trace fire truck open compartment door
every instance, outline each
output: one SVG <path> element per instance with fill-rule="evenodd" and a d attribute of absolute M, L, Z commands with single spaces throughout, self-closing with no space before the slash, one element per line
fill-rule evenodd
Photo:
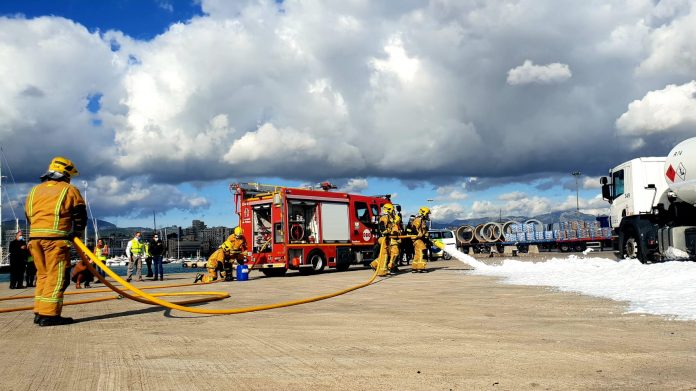
<path fill-rule="evenodd" d="M 333 203 L 325 202 L 321 204 L 321 220 L 322 238 L 324 243 L 331 243 L 350 242 L 349 219 L 349 211 L 347 203 Z"/>
<path fill-rule="evenodd" d="M 317 203 L 313 201 L 288 200 L 288 218 L 289 242 L 292 244 L 298 244 L 317 243 L 321 239 L 317 237 L 319 233 L 318 228 Z"/>
<path fill-rule="evenodd" d="M 252 244 L 254 252 L 267 252 L 271 250 L 270 243 L 266 244 L 271 238 L 271 204 L 257 205 L 253 207 L 252 232 L 253 243 Z M 263 251 L 259 251 L 262 249 L 263 247 Z"/>

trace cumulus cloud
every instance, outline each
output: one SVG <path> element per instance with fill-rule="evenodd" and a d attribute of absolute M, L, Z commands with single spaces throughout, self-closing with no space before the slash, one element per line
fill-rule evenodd
<path fill-rule="evenodd" d="M 535 83 L 544 84 L 557 83 L 565 81 L 570 78 L 572 74 L 568 65 L 560 63 L 552 63 L 545 65 L 534 65 L 531 60 L 525 60 L 523 64 L 508 71 L 507 83 L 510 85 L 517 85 Z"/>
<path fill-rule="evenodd" d="M 451 201 L 464 200 L 468 198 L 468 195 L 465 191 L 466 187 L 466 183 L 461 183 L 463 184 L 453 185 L 441 186 L 436 189 L 437 197 L 436 195 L 435 200 L 440 201 Z"/>
<path fill-rule="evenodd" d="M 172 185 L 148 183 L 147 178 L 136 178 L 126 181 L 113 176 L 100 176 L 87 183 L 86 194 L 94 216 L 98 218 L 126 215 L 137 217 L 150 216 L 153 211 L 162 212 L 173 209 L 188 211 L 198 211 L 206 209 L 211 205 L 205 196 L 185 194 Z M 78 182 L 76 185 L 85 193 L 85 187 Z"/>
<path fill-rule="evenodd" d="M 659 22 L 666 22 L 656 27 L 650 34 L 645 36 L 649 50 L 648 55 L 640 64 L 637 69 L 638 73 L 642 75 L 675 75 L 693 77 L 693 71 L 696 67 L 696 42 L 692 39 L 696 34 L 696 15 L 692 1 L 659 1 L 651 15 Z"/>
<path fill-rule="evenodd" d="M 601 187 L 600 181 L 600 177 L 586 177 L 582 180 L 581 184 L 581 188 L 586 189 L 600 189 Z"/>
<path fill-rule="evenodd" d="M 504 216 L 533 216 L 543 214 L 550 212 L 572 210 L 576 208 L 576 196 L 569 196 L 560 202 L 548 197 L 538 196 L 515 192 L 505 197 L 498 197 L 502 202 L 496 202 L 485 200 L 478 200 L 473 203 L 470 211 L 466 214 L 467 218 L 495 217 L 501 214 Z M 601 194 L 590 199 L 580 198 L 579 203 L 581 212 L 595 215 L 608 213 L 608 205 L 606 201 L 601 198 Z"/>
<path fill-rule="evenodd" d="M 369 184 L 367 179 L 363 178 L 352 178 L 347 181 L 346 185 L 340 186 L 338 191 L 349 193 L 359 193 L 363 191 L 368 188 Z"/>
<path fill-rule="evenodd" d="M 670 134 L 693 121 L 690 91 L 696 48 L 693 41 L 696 11 L 688 1 L 657 2 L 640 0 L 609 6 L 592 1 L 568 5 L 554 0 L 481 2 L 429 1 L 381 2 L 305 1 L 240 1 L 202 0 L 203 15 L 173 25 L 150 40 L 137 40 L 120 31 L 92 32 L 77 23 L 58 17 L 0 17 L 0 53 L 13 60 L 0 63 L 3 79 L 0 85 L 0 135 L 20 181 L 33 182 L 54 154 L 71 156 L 88 182 L 103 175 L 125 180 L 147 176 L 152 183 L 163 186 L 236 177 L 274 177 L 306 181 L 375 177 L 397 178 L 407 182 L 429 180 L 441 187 L 471 176 L 479 178 L 449 194 L 451 202 L 467 196 L 473 189 L 494 186 L 514 178 L 532 178 L 579 169 L 594 175 L 639 154 L 663 154 L 664 146 L 642 140 L 599 143 L 615 125 L 621 135 L 642 135 L 657 131 Z M 508 88 L 512 85 L 562 83 L 562 88 Z M 661 111 L 658 102 L 670 102 Z M 98 96 L 98 107 L 89 107 Z M 159 1 L 166 8 L 174 2 Z"/>
<path fill-rule="evenodd" d="M 462 219 L 466 217 L 466 212 L 464 207 L 459 204 L 455 203 L 451 203 L 447 204 L 442 204 L 434 205 L 431 209 L 431 218 L 434 222 L 436 220 L 439 222 L 448 222 L 459 219 Z"/>
<path fill-rule="evenodd" d="M 696 81 L 692 81 L 682 85 L 669 85 L 663 89 L 649 92 L 640 100 L 635 100 L 628 105 L 628 110 L 620 116 L 616 122 L 616 126 L 622 135 L 635 136 L 643 136 L 658 133 L 666 132 L 680 128 L 696 126 Z"/>

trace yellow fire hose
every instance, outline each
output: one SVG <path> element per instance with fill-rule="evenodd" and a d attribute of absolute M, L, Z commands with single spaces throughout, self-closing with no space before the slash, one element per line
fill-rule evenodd
<path fill-rule="evenodd" d="M 267 310 L 314 302 L 338 296 L 370 285 L 377 277 L 377 271 L 365 282 L 333 293 L 303 299 L 287 301 L 278 303 L 230 309 L 203 309 L 186 307 L 182 305 L 214 300 L 220 300 L 230 296 L 227 292 L 185 292 L 149 294 L 143 291 L 147 288 L 137 288 L 120 277 L 109 268 L 90 251 L 79 238 L 74 238 L 73 241 L 81 257 L 85 256 L 92 260 L 98 266 L 104 270 L 108 275 L 126 289 L 120 289 L 112 284 L 99 274 L 93 266 L 85 260 L 87 268 L 93 274 L 103 283 L 121 296 L 146 304 L 157 305 L 186 312 L 202 314 L 235 314 Z M 214 296 L 210 298 L 203 298 L 174 302 L 159 299 L 160 296 L 183 296 L 181 295 L 202 296 Z M 108 297 L 65 303 L 63 305 L 71 305 L 115 299 L 119 297 Z M 0 313 L 25 310 L 32 310 L 34 306 L 29 307 L 0 309 Z M 95 291 L 75 292 L 71 294 L 96 293 Z M 147 289 L 163 288 L 165 286 L 155 286 Z M 5 300 L 14 299 L 19 297 L 1 298 Z M 34 296 L 24 296 L 21 298 L 30 298 Z M 125 291 L 129 290 L 135 294 L 130 294 Z"/>

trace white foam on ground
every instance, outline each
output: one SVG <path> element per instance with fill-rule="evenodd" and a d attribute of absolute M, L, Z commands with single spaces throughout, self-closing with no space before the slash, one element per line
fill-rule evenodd
<path fill-rule="evenodd" d="M 457 252 L 452 256 L 474 267 L 473 274 L 501 277 L 505 283 L 520 285 L 533 285 L 553 287 L 561 291 L 573 292 L 627 302 L 628 306 L 627 312 L 662 315 L 681 320 L 696 320 L 696 262 L 669 262 L 654 264 L 642 264 L 636 260 L 623 260 L 619 261 L 601 258 L 586 258 L 573 255 L 566 257 L 560 257 L 537 263 L 505 259 L 499 266 L 487 265 L 461 252 Z"/>

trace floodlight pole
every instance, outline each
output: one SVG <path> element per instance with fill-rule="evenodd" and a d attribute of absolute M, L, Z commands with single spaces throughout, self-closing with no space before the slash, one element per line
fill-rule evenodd
<path fill-rule="evenodd" d="M 575 171 L 570 174 L 575 177 L 576 189 L 576 211 L 580 212 L 579 211 L 579 190 L 578 179 L 579 177 L 582 173 L 579 171 Z"/>

